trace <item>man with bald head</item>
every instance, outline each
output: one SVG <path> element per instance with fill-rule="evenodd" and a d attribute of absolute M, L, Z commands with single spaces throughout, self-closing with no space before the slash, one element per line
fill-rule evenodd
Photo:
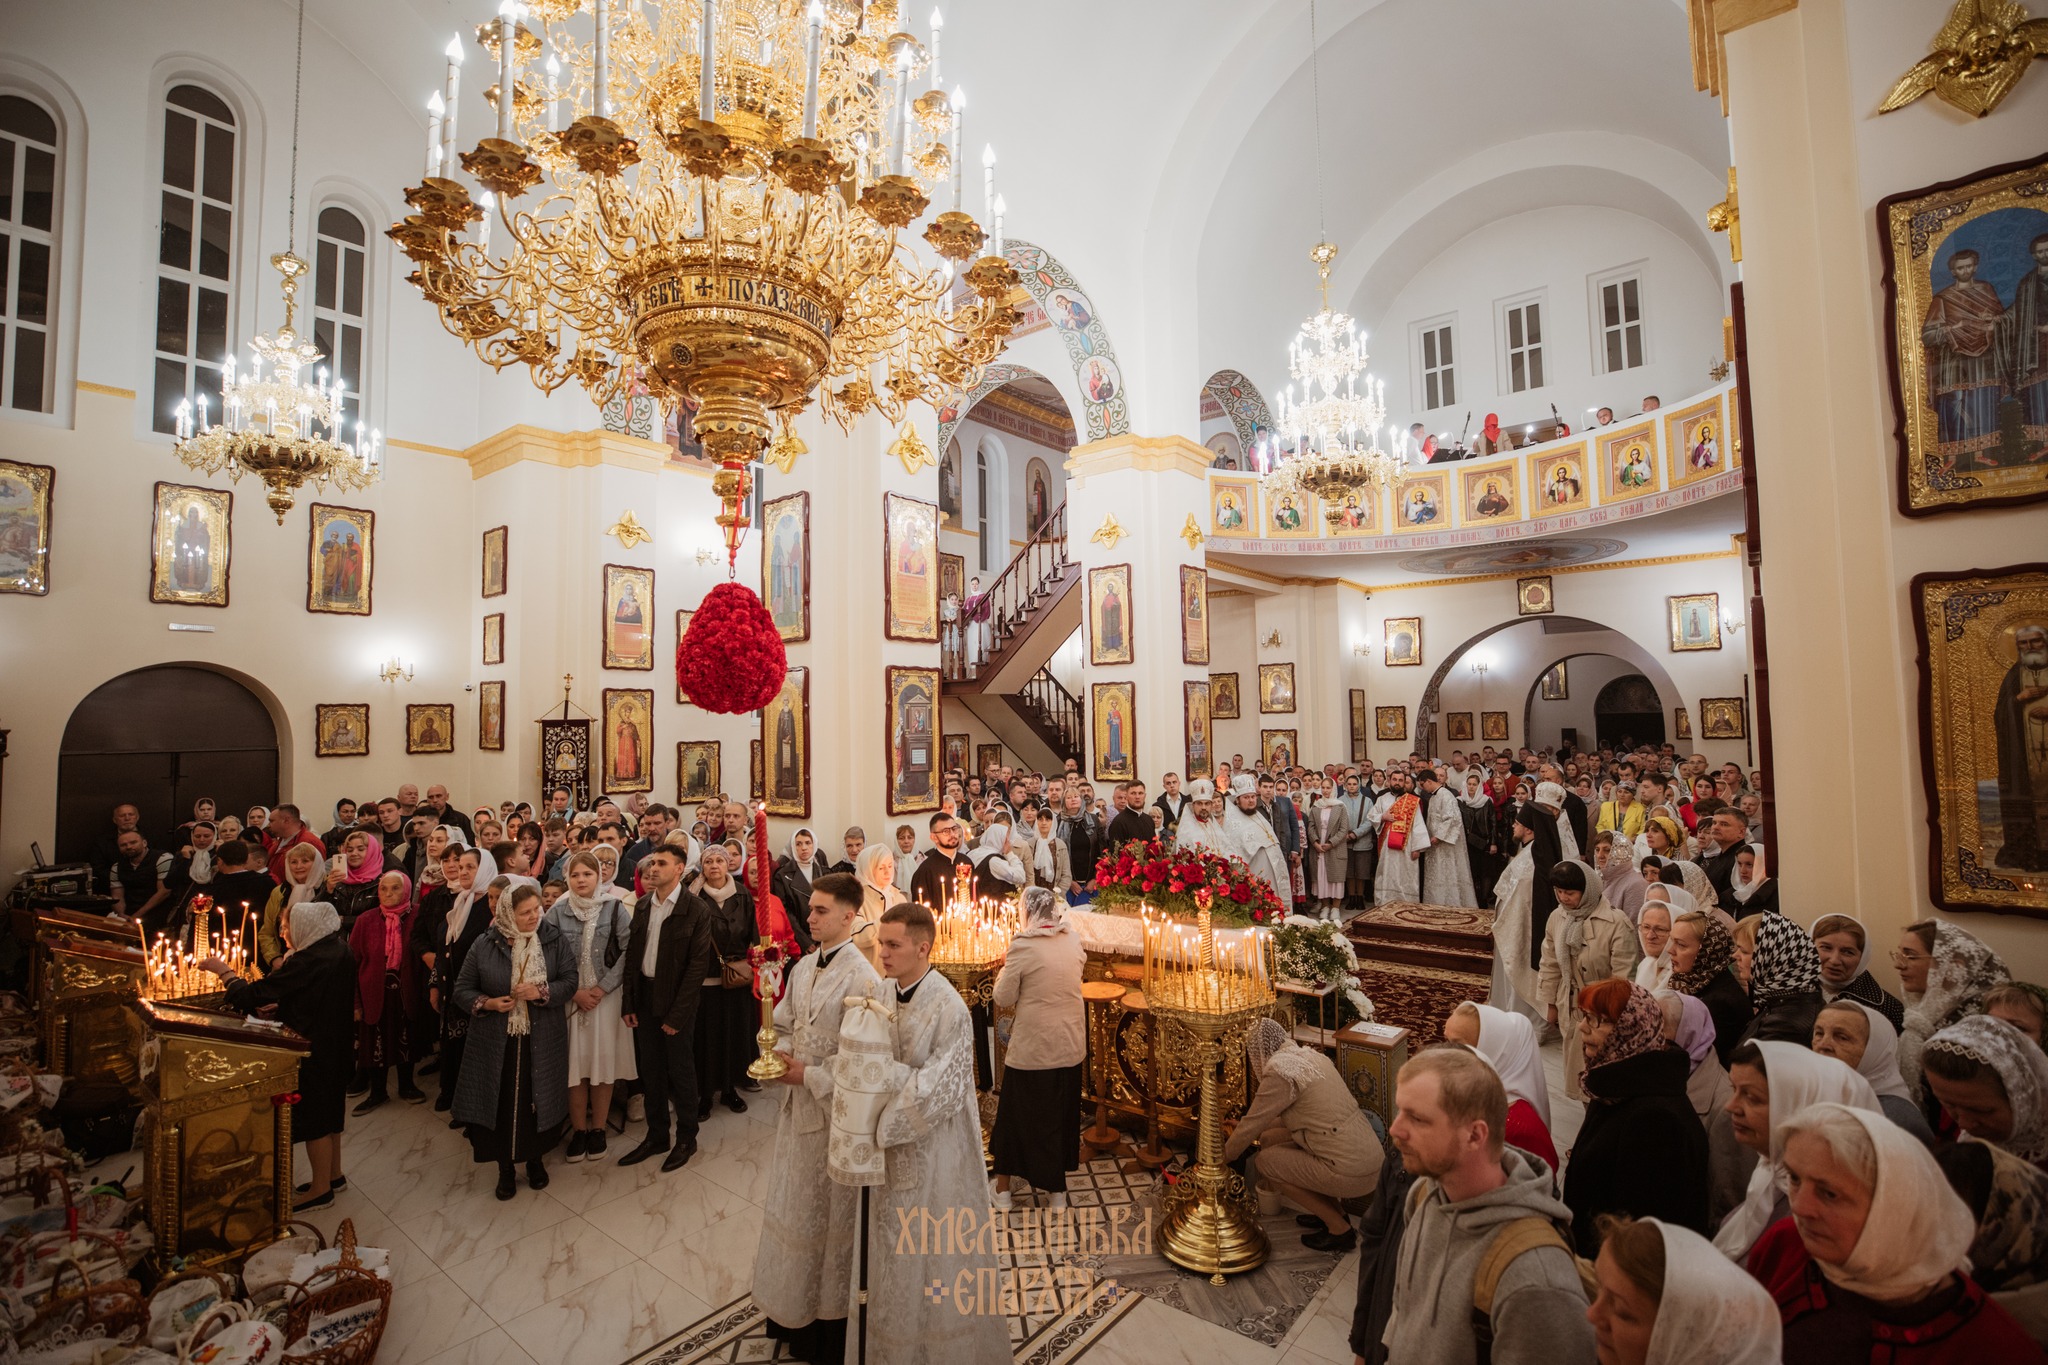
<path fill-rule="evenodd" d="M 1564 789 L 1565 795 L 1558 814 L 1568 821 L 1579 849 L 1589 849 L 1591 845 L 1588 811 L 1584 800 L 1566 783 L 1562 768 L 1554 762 L 1545 761 L 1538 769 L 1542 781 L 1556 784 Z"/>

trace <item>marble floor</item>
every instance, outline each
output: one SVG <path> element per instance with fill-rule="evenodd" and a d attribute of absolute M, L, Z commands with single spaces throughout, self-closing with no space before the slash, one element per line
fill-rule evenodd
<path fill-rule="evenodd" d="M 737 1298 L 748 1288 L 766 1189 L 774 1108 L 765 1094 L 742 1116 L 718 1107 L 700 1134 L 700 1151 L 683 1170 L 663 1176 L 657 1160 L 621 1169 L 614 1160 L 639 1138 L 641 1124 L 613 1137 L 607 1161 L 569 1164 L 557 1153 L 549 1162 L 551 1185 L 538 1194 L 522 1185 L 514 1199 L 502 1203 L 494 1197 L 495 1167 L 473 1163 L 466 1141 L 428 1106 L 392 1102 L 362 1119 L 351 1118 L 342 1145 L 350 1185 L 332 1206 L 304 1216 L 331 1236 L 343 1218 L 353 1219 L 360 1243 L 390 1250 L 395 1284 L 392 1315 L 378 1360 L 385 1365 L 617 1365 Z M 1276 1349 L 1150 1300 L 1142 1301 L 1087 1353 L 1087 1365 L 1174 1365 L 1228 1361 L 1299 1365 L 1348 1365 L 1356 1253 L 1340 1263 Z M 1561 1052 L 1554 1042 L 1544 1049 L 1559 1149 L 1567 1147 L 1579 1127 L 1583 1107 L 1565 1097 Z"/>

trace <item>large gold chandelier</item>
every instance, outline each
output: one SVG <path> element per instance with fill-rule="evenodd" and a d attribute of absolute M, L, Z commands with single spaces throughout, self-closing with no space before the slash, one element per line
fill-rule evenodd
<path fill-rule="evenodd" d="M 1400 471 L 1401 461 L 1380 448 L 1378 436 L 1385 421 L 1384 383 L 1365 373 L 1369 355 L 1353 318 L 1328 306 L 1328 276 L 1338 248 L 1324 240 L 1309 253 L 1319 272 L 1321 299 L 1319 311 L 1305 320 L 1290 347 L 1289 368 L 1292 378 L 1304 387 L 1298 401 L 1292 384 L 1276 396 L 1276 423 L 1284 439 L 1292 441 L 1294 449 L 1266 479 L 1275 492 L 1308 492 L 1321 499 L 1333 529 L 1344 515 L 1344 500 L 1386 485 Z"/>
<path fill-rule="evenodd" d="M 496 131 L 458 159 L 484 192 L 478 201 L 453 174 L 461 47 L 452 43 L 444 118 L 431 126 L 426 178 L 405 196 L 415 210 L 388 233 L 418 267 L 409 279 L 436 305 L 447 328 L 496 368 L 522 362 L 546 392 L 576 380 L 600 403 L 637 380 L 670 407 L 688 397 L 705 451 L 724 466 L 714 481 L 730 556 L 745 531 L 746 470 L 781 425 L 780 456 L 801 449 L 787 423 L 813 399 L 843 427 L 871 409 L 896 422 L 913 399 L 937 400 L 974 385 L 1018 319 L 1007 300 L 1019 277 L 1002 258 L 1000 218 L 993 252 L 976 260 L 988 235 L 961 207 L 960 91 L 949 97 L 938 81 L 938 15 L 928 44 L 899 29 L 897 0 L 537 0 L 526 9 L 509 3 L 474 36 L 495 63 Z M 923 230 L 936 261 L 899 236 L 949 187 L 951 204 Z"/>

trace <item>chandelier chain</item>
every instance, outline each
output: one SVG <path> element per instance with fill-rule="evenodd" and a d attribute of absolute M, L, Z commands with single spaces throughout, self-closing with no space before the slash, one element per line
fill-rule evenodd
<path fill-rule="evenodd" d="M 1312 118 L 1314 134 L 1315 168 L 1317 189 L 1319 241 L 1327 237 L 1319 74 L 1320 58 L 1315 0 L 1310 0 L 1309 11 L 1311 34 Z"/>
<path fill-rule="evenodd" d="M 300 112 L 303 78 L 303 40 L 305 9 L 305 0 L 300 0 L 297 19 L 291 159 L 288 199 L 288 250 L 295 247 L 296 176 L 298 164 L 300 133 Z"/>

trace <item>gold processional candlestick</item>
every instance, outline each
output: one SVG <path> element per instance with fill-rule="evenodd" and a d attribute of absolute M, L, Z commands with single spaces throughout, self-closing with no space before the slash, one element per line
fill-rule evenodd
<path fill-rule="evenodd" d="M 775 1051 L 780 1035 L 772 1017 L 781 991 L 785 959 L 784 950 L 765 934 L 758 944 L 749 949 L 748 959 L 753 968 L 753 988 L 760 1005 L 761 1026 L 757 1034 L 758 1057 L 747 1068 L 748 1076 L 758 1080 L 774 1080 L 788 1073 L 788 1063 Z"/>
<path fill-rule="evenodd" d="M 1270 936 L 1260 929 L 1250 929 L 1241 943 L 1217 945 L 1211 921 L 1209 892 L 1197 892 L 1198 915 L 1194 931 L 1144 910 L 1144 993 L 1156 1017 L 1174 1020 L 1193 1035 L 1201 1079 L 1196 1165 L 1163 1195 L 1160 1243 L 1167 1260 L 1223 1284 L 1226 1275 L 1254 1270 L 1267 1259 L 1270 1247 L 1257 1219 L 1256 1201 L 1243 1178 L 1224 1164 L 1219 1091 L 1224 1039 L 1233 1031 L 1267 1014 L 1276 1000 Z"/>

